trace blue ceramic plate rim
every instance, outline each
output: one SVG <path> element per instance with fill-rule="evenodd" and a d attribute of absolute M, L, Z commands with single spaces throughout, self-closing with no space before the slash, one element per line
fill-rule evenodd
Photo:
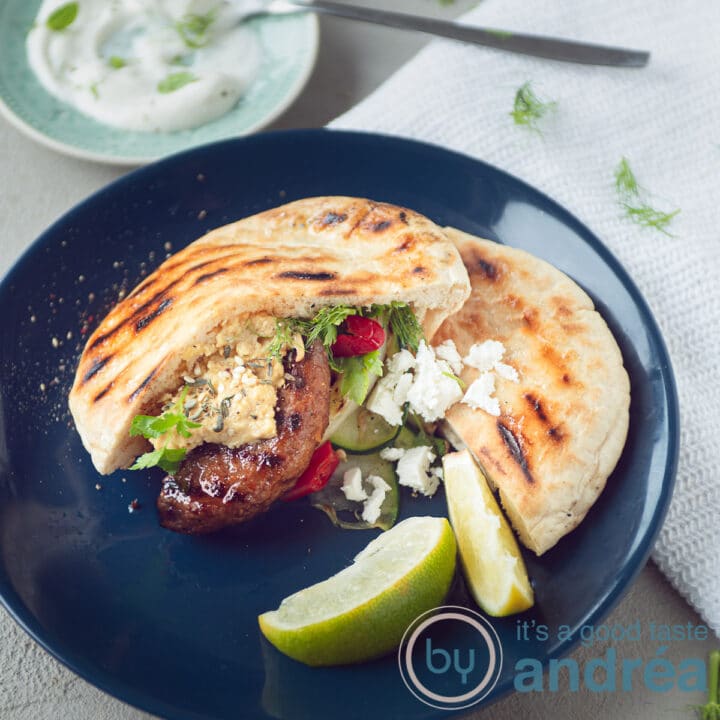
<path fill-rule="evenodd" d="M 72 208 L 55 222 L 32 243 L 0 281 L 0 294 L 7 291 L 14 274 L 31 261 L 36 250 L 49 242 L 59 228 L 83 213 L 94 204 L 112 196 L 115 191 L 145 176 L 155 175 L 192 156 L 201 157 L 205 152 L 224 147 L 289 138 L 298 143 L 322 136 L 341 138 L 343 142 L 376 142 L 394 146 L 411 148 L 449 158 L 472 167 L 481 173 L 490 173 L 534 196 L 539 205 L 552 208 L 554 214 L 600 256 L 631 296 L 657 349 L 663 373 L 663 385 L 668 416 L 667 453 L 661 487 L 646 531 L 617 573 L 616 581 L 595 605 L 587 609 L 584 619 L 586 624 L 594 624 L 601 620 L 617 605 L 647 561 L 668 509 L 675 481 L 679 450 L 679 413 L 676 383 L 665 342 L 650 309 L 633 280 L 612 253 L 583 223 L 548 196 L 516 177 L 485 162 L 440 146 L 387 135 L 323 129 L 276 131 L 194 147 L 138 169 L 112 182 Z M 106 672 L 84 666 L 81 657 L 48 640 L 29 608 L 24 604 L 4 574 L 0 578 L 0 601 L 11 616 L 39 645 L 76 674 L 116 698 L 146 712 L 176 720 L 202 720 L 206 717 L 189 710 L 181 711 L 125 682 L 108 677 Z M 564 656 L 579 644 L 580 637 L 559 642 L 554 652 L 547 653 L 542 661 L 545 666 L 552 658 Z M 495 702 L 513 690 L 507 685 L 497 689 L 490 702 Z M 445 717 L 458 714 L 444 711 L 422 717 Z"/>

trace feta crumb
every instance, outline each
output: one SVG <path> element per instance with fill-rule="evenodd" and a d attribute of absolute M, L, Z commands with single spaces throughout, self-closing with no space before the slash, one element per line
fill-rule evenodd
<path fill-rule="evenodd" d="M 433 496 L 439 486 L 439 479 L 436 474 L 431 473 L 430 466 L 435 459 L 435 455 L 429 445 L 408 449 L 399 460 L 396 468 L 399 484 L 407 487 L 426 496 Z"/>
<path fill-rule="evenodd" d="M 507 364 L 500 362 L 495 365 L 494 369 L 498 376 L 504 379 L 517 383 L 519 382 L 519 374 L 515 368 Z"/>
<path fill-rule="evenodd" d="M 400 374 L 407 372 L 415 367 L 416 361 L 412 354 L 407 349 L 403 349 L 393 355 L 387 364 L 388 372 Z"/>
<path fill-rule="evenodd" d="M 500 416 L 500 410 L 499 401 L 491 395 L 495 392 L 495 376 L 489 372 L 484 372 L 473 382 L 467 390 L 462 400 L 462 402 L 474 409 L 480 409 L 485 411 L 494 416 Z"/>
<path fill-rule="evenodd" d="M 401 407 L 403 405 L 408 401 L 408 395 L 413 383 L 413 375 L 409 372 L 401 375 L 394 389 L 392 397 L 394 403 Z"/>
<path fill-rule="evenodd" d="M 462 397 L 462 391 L 457 381 L 451 376 L 451 368 L 445 360 L 437 360 L 432 349 L 422 341 L 419 346 L 416 356 L 416 364 L 412 386 L 407 394 L 407 399 L 413 409 L 427 421 L 432 422 L 443 418 L 447 409 Z"/>
<path fill-rule="evenodd" d="M 397 426 L 402 425 L 403 421 L 403 413 L 401 405 L 394 401 L 394 392 L 401 376 L 397 373 L 390 372 L 378 380 L 366 403 L 366 408 L 370 411 L 379 415 L 385 419 L 390 425 Z"/>
<path fill-rule="evenodd" d="M 482 372 L 489 371 L 502 361 L 505 351 L 503 344 L 498 341 L 492 340 L 488 340 L 481 343 L 474 344 L 470 349 L 468 355 L 462 360 L 465 364 L 476 368 Z"/>
<path fill-rule="evenodd" d="M 365 501 L 368 497 L 367 493 L 363 487 L 361 471 L 359 467 L 352 467 L 345 472 L 343 476 L 343 482 L 341 489 L 347 499 L 351 501 L 356 501 L 360 502 Z"/>
<path fill-rule="evenodd" d="M 362 519 L 369 523 L 375 523 L 379 517 L 381 512 L 381 507 L 384 501 L 386 494 L 391 488 L 381 477 L 374 475 L 367 476 L 366 482 L 373 486 L 373 490 L 363 505 Z"/>
<path fill-rule="evenodd" d="M 391 462 L 395 462 L 402 458 L 406 451 L 403 448 L 389 447 L 381 450 L 379 454 L 381 458 L 387 461 Z"/>
<path fill-rule="evenodd" d="M 449 339 L 434 348 L 435 353 L 438 358 L 447 362 L 452 370 L 454 374 L 458 375 L 462 372 L 463 366 L 462 360 L 458 352 L 455 344 L 453 340 Z"/>

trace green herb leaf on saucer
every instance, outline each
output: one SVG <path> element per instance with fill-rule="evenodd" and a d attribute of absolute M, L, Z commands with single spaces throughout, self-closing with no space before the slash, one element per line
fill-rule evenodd
<path fill-rule="evenodd" d="M 159 82 L 157 88 L 159 93 L 167 94 L 178 90 L 188 84 L 199 80 L 196 76 L 189 72 L 178 72 L 169 74 L 166 78 Z"/>
<path fill-rule="evenodd" d="M 79 6 L 79 2 L 70 2 L 61 6 L 51 13 L 46 21 L 46 25 L 50 30 L 57 31 L 62 31 L 71 25 L 75 20 L 78 14 Z"/>

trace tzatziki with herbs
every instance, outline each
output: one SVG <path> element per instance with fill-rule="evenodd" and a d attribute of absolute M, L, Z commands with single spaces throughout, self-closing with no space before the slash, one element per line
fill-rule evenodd
<path fill-rule="evenodd" d="M 44 0 L 27 39 L 27 53 L 30 66 L 41 83 L 50 93 L 101 123 L 133 131 L 176 131 L 197 127 L 223 115 L 233 108 L 252 82 L 259 68 L 260 53 L 255 34 L 237 21 L 245 1 L 191 0 Z"/>

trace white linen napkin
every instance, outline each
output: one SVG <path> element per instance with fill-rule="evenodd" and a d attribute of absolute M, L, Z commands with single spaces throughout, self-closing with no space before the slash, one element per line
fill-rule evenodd
<path fill-rule="evenodd" d="M 671 352 L 681 403 L 681 450 L 676 492 L 652 556 L 671 582 L 720 635 L 720 255 L 720 3 L 707 0 L 603 0 L 486 0 L 462 19 L 467 23 L 651 50 L 651 64 L 643 70 L 590 67 L 534 59 L 441 40 L 434 41 L 361 104 L 332 123 L 331 127 L 384 132 L 432 142 L 482 159 L 521 178 L 550 195 L 590 227 L 625 265 L 652 307 Z M 672 236 L 633 224 L 621 211 L 613 175 L 622 157 L 626 157 L 640 184 L 652 195 L 648 205 L 665 211 L 682 210 L 667 227 Z M 541 134 L 515 124 L 510 116 L 516 90 L 528 80 L 537 96 L 557 102 L 556 111 L 540 121 Z"/>

